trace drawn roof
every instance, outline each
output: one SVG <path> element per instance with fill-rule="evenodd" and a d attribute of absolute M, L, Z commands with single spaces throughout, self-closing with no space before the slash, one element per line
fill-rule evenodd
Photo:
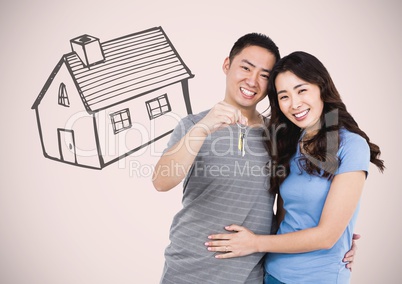
<path fill-rule="evenodd" d="M 156 27 L 141 32 L 135 33 L 101 43 L 105 58 L 104 62 L 100 63 L 89 68 L 84 66 L 82 62 L 75 52 L 64 55 L 64 60 L 75 82 L 84 104 L 88 112 L 95 112 L 139 96 L 160 88 L 194 77 L 182 60 L 161 27 Z M 39 95 L 32 108 L 36 108 L 45 94 L 48 87 L 56 74 L 52 74 Z M 57 73 L 61 61 L 53 72 Z"/>

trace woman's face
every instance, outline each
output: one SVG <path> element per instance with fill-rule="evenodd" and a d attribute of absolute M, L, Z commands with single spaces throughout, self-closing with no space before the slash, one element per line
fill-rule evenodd
<path fill-rule="evenodd" d="M 307 82 L 299 78 L 293 73 L 289 71 L 281 73 L 276 77 L 275 84 L 278 98 L 279 106 L 284 115 L 292 122 L 299 127 L 306 130 L 306 133 L 312 134 L 319 129 L 319 125 L 320 117 L 323 111 L 324 104 L 321 98 L 320 90 L 318 86 Z"/>

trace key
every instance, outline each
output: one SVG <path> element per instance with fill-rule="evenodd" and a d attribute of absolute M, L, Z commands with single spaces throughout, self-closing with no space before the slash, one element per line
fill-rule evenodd
<path fill-rule="evenodd" d="M 245 142 L 246 134 L 245 132 L 246 126 L 240 125 L 242 124 L 237 123 L 239 130 L 238 147 L 239 153 L 240 151 L 243 158 L 245 154 Z"/>

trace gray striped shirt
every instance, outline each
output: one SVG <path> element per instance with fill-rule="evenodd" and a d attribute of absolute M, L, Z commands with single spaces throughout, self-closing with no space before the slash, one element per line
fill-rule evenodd
<path fill-rule="evenodd" d="M 237 124 L 214 132 L 206 139 L 193 165 L 192 169 L 184 181 L 183 207 L 175 216 L 172 223 L 170 233 L 170 243 L 165 252 L 165 264 L 161 282 L 165 284 L 170 283 L 178 284 L 185 283 L 263 283 L 263 268 L 262 263 L 264 254 L 258 253 L 243 257 L 228 259 L 214 259 L 214 253 L 208 251 L 204 245 L 209 234 L 220 233 L 225 233 L 224 226 L 235 224 L 244 226 L 258 234 L 270 234 L 273 217 L 273 208 L 274 196 L 268 193 L 269 172 L 266 167 L 269 157 L 262 138 L 264 128 L 246 128 L 246 135 L 245 154 L 243 158 L 238 148 L 239 130 Z M 190 115 L 182 120 L 172 133 L 167 150 L 179 141 L 191 127 L 205 116 L 208 110 L 196 115 Z"/>

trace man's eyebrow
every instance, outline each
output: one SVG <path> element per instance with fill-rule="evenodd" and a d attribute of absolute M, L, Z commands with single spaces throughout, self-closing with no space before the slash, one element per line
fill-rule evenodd
<path fill-rule="evenodd" d="M 252 67 L 256 67 L 255 65 L 246 59 L 242 59 L 244 60 L 240 60 L 243 62 L 252 66 Z M 272 71 L 269 69 L 262 68 L 263 71 L 269 73 Z"/>

